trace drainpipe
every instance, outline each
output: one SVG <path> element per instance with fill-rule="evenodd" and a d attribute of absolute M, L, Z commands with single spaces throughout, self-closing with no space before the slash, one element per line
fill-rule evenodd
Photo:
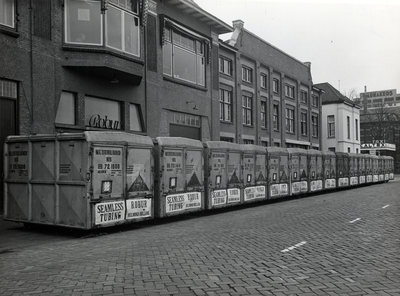
<path fill-rule="evenodd" d="M 30 8 L 29 6 L 30 14 L 30 22 L 29 26 L 30 46 L 30 70 L 31 96 L 31 100 L 30 129 L 30 134 L 33 134 L 34 128 L 33 130 L 34 118 L 34 84 L 33 77 L 34 79 L 33 64 L 33 8 L 33 0 L 30 0 Z"/>

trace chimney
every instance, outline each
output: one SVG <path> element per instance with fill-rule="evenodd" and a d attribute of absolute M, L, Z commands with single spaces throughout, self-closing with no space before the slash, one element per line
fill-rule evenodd
<path fill-rule="evenodd" d="M 229 45 L 234 46 L 235 46 L 238 40 L 238 38 L 244 26 L 244 22 L 241 20 L 237 20 L 233 21 L 234 32 L 233 32 L 231 37 L 229 41 Z"/>

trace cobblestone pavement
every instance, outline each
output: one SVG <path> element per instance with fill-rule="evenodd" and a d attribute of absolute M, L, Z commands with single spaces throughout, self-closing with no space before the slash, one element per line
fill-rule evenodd
<path fill-rule="evenodd" d="M 115 231 L 107 231 L 105 235 L 87 236 L 82 237 L 76 233 L 26 230 L 17 225 L 12 227 L 0 227 L 0 295 L 400 295 L 400 179 L 398 175 L 395 180 L 388 183 L 329 193 L 233 210 L 154 223 L 144 223 Z"/>

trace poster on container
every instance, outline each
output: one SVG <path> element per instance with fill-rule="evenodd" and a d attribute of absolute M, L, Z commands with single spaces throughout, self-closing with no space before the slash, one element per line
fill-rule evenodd
<path fill-rule="evenodd" d="M 123 176 L 122 172 L 123 154 L 123 148 L 114 146 L 110 147 L 100 147 L 98 146 L 94 148 L 93 157 L 93 179 L 92 177 L 93 185 L 94 197 L 97 198 L 101 195 L 106 195 L 110 197 L 121 197 L 123 193 Z"/>
<path fill-rule="evenodd" d="M 133 196 L 142 193 L 147 194 L 152 192 L 150 192 L 152 185 L 152 174 L 151 151 L 150 149 L 146 149 L 134 147 L 128 147 L 126 175 L 128 192 L 129 196 Z"/>
<path fill-rule="evenodd" d="M 211 202 L 212 206 L 216 206 L 220 205 L 228 203 L 227 202 L 227 191 L 225 190 L 216 190 L 211 192 Z"/>
<path fill-rule="evenodd" d="M 164 190 L 167 191 L 172 189 L 176 191 L 185 191 L 185 178 L 183 175 L 184 155 L 183 150 L 179 149 L 166 149 L 163 156 L 162 161 L 162 166 L 163 172 L 162 172 L 164 180 Z"/>
<path fill-rule="evenodd" d="M 225 153 L 221 152 L 215 152 L 211 153 L 210 161 L 211 172 L 211 186 L 216 187 L 225 187 L 227 186 L 226 177 L 226 160 Z"/>
<path fill-rule="evenodd" d="M 125 202 L 123 201 L 116 201 L 114 202 L 109 202 L 99 203 L 95 204 L 94 208 L 95 212 L 95 224 L 98 225 L 106 224 L 110 223 L 114 223 L 122 221 L 125 219 Z"/>
<path fill-rule="evenodd" d="M 142 218 L 151 217 L 152 200 L 150 199 L 131 199 L 126 201 L 126 219 L 128 220 L 133 219 L 137 219 Z"/>
<path fill-rule="evenodd" d="M 7 174 L 6 178 L 16 180 L 28 180 L 28 143 L 20 143 L 16 144 L 11 142 L 8 147 L 7 157 L 8 167 Z"/>
<path fill-rule="evenodd" d="M 244 189 L 244 200 L 247 201 L 258 199 L 262 199 L 265 198 L 265 186 L 255 186 L 253 187 L 248 187 Z"/>
<path fill-rule="evenodd" d="M 187 193 L 175 194 L 166 196 L 166 213 L 181 212 L 183 212 L 194 209 L 201 208 L 202 204 L 201 199 L 201 192 L 189 192 Z"/>
<path fill-rule="evenodd" d="M 202 186 L 203 182 L 203 164 L 202 159 L 203 161 L 202 155 L 203 151 L 199 150 L 191 150 L 187 149 L 186 153 L 185 170 L 187 187 L 192 189 L 187 189 L 190 190 L 194 190 L 193 187 L 197 187 Z"/>
<path fill-rule="evenodd" d="M 236 188 L 229 188 L 228 190 L 227 188 L 228 196 L 228 203 L 236 203 L 240 202 L 240 189 Z"/>

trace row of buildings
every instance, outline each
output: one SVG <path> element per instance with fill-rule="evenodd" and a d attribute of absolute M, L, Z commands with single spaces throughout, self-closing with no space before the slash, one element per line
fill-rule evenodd
<path fill-rule="evenodd" d="M 341 95 L 328 83 L 315 85 L 312 80 L 310 63 L 300 61 L 277 48 L 245 29 L 242 20 L 234 21 L 232 27 L 205 11 L 191 0 L 62 0 L 58 1 L 38 0 L 20 1 L 19 0 L 0 1 L 0 142 L 12 134 L 45 134 L 91 130 L 116 130 L 152 136 L 178 136 L 202 140 L 218 140 L 261 145 L 339 151 L 359 152 L 359 106 Z M 324 102 L 332 107 L 325 115 L 322 107 L 323 97 L 340 97 Z M 220 40 L 219 35 L 231 33 L 230 40 Z M 0 165 L 3 169 L 3 158 Z"/>

